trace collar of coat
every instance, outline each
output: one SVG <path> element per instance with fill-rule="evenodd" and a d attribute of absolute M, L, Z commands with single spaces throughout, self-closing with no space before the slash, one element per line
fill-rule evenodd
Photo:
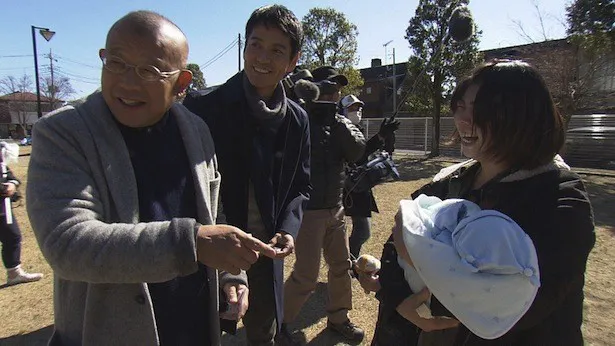
<path fill-rule="evenodd" d="M 502 178 L 499 182 L 508 182 L 521 181 L 546 172 L 562 169 L 570 170 L 570 166 L 568 166 L 560 155 L 555 155 L 552 161 L 546 164 L 530 170 L 518 170 Z M 435 175 L 433 179 L 434 182 L 442 180 L 454 175 L 458 175 L 465 170 L 474 165 L 477 164 L 477 160 L 471 159 L 445 168 Z"/>

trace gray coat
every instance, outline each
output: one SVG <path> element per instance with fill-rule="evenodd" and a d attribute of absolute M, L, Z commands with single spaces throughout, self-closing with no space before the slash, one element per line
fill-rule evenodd
<path fill-rule="evenodd" d="M 100 93 L 89 95 L 85 103 L 74 108 L 65 107 L 40 119 L 33 129 L 33 144 L 28 175 L 27 209 L 32 226 L 43 254 L 54 270 L 54 297 L 55 329 L 50 344 L 73 345 L 158 345 L 158 340 L 152 301 L 145 282 L 162 282 L 195 272 L 197 268 L 196 246 L 195 242 L 197 222 L 204 225 L 213 224 L 216 219 L 218 194 L 220 179 L 210 133 L 206 124 L 178 103 L 170 109 L 175 116 L 184 141 L 195 179 L 198 219 L 179 218 L 163 222 L 139 223 L 137 187 L 129 155 L 120 132 Z M 219 344 L 220 331 L 218 309 L 218 279 L 216 270 L 208 269 L 211 296 L 210 331 L 213 346 Z"/>

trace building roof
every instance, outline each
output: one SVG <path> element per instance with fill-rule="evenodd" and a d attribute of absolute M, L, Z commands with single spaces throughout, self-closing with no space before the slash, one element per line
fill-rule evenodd
<path fill-rule="evenodd" d="M 358 69 L 364 80 L 382 79 L 385 75 L 391 78 L 392 70 L 392 64 L 388 65 L 383 65 Z M 405 76 L 407 71 L 406 62 L 401 63 L 395 63 L 395 73 L 397 76 L 401 75 Z"/>
<path fill-rule="evenodd" d="M 564 38 L 563 39 L 549 40 L 540 42 L 536 42 L 520 45 L 513 46 L 509 46 L 498 48 L 490 49 L 481 51 L 484 55 L 486 59 L 502 56 L 513 58 L 518 55 L 523 51 L 527 49 L 541 48 L 545 48 L 564 47 L 569 45 L 568 39 Z"/>
<path fill-rule="evenodd" d="M 0 100 L 8 101 L 27 102 L 37 102 L 37 95 L 33 93 L 27 92 L 14 92 L 9 94 L 8 94 L 1 96 L 0 95 Z M 41 102 L 50 102 L 49 98 L 43 95 L 40 96 Z"/>

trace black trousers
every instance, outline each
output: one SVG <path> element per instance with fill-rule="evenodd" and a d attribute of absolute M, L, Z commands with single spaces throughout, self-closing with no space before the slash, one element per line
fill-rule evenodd
<path fill-rule="evenodd" d="M 0 241 L 2 244 L 2 248 L 1 253 L 4 266 L 8 269 L 17 267 L 21 263 L 20 259 L 21 251 L 21 241 L 22 239 L 20 230 L 15 218 L 13 218 L 13 223 L 7 226 L 5 214 L 0 217 Z"/>
<path fill-rule="evenodd" d="M 248 345 L 253 346 L 273 346 L 277 327 L 276 314 L 276 308 L 273 278 L 273 260 L 262 255 L 257 261 L 247 272 L 249 287 L 249 307 L 243 321 L 247 333 Z"/>

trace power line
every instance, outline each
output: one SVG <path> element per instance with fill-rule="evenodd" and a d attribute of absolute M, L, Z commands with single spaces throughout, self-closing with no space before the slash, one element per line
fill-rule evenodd
<path fill-rule="evenodd" d="M 95 81 L 99 81 L 100 79 L 100 77 L 91 77 L 83 75 L 80 74 L 70 70 L 67 70 L 63 67 L 58 66 L 56 65 L 55 71 L 58 71 L 68 75 L 71 76 L 84 79 L 89 79 Z"/>
<path fill-rule="evenodd" d="M 225 50 L 226 51 L 221 52 L 221 54 L 213 60 L 201 68 L 202 70 L 208 67 L 214 63 L 221 58 L 233 48 L 233 46 L 230 47 Z"/>
<path fill-rule="evenodd" d="M 199 67 L 201 70 L 209 66 L 214 62 L 216 61 L 224 55 L 232 48 L 233 48 L 236 43 L 237 45 L 238 39 L 234 39 L 231 43 L 224 48 L 218 53 L 216 55 L 206 62 L 200 65 Z"/>
<path fill-rule="evenodd" d="M 28 69 L 32 69 L 35 67 L 31 66 L 28 66 L 24 67 L 14 67 L 4 68 L 0 68 L 0 70 L 17 70 Z"/>
<path fill-rule="evenodd" d="M 28 54 L 30 55 L 0 55 L 0 58 L 14 58 L 29 57 L 33 57 L 33 54 Z M 44 56 L 44 54 L 37 54 L 37 56 Z"/>
<path fill-rule="evenodd" d="M 101 66 L 97 66 L 91 65 L 74 60 L 61 56 L 60 56 L 56 54 L 55 57 L 56 57 L 67 62 L 83 66 L 94 69 L 98 69 L 99 71 L 101 68 Z"/>
<path fill-rule="evenodd" d="M 62 77 L 68 78 L 69 80 L 73 80 L 84 83 L 89 84 L 96 85 L 100 85 L 100 81 L 87 80 L 77 77 L 72 77 L 64 74 L 64 72 L 59 72 L 55 72 Z"/>

